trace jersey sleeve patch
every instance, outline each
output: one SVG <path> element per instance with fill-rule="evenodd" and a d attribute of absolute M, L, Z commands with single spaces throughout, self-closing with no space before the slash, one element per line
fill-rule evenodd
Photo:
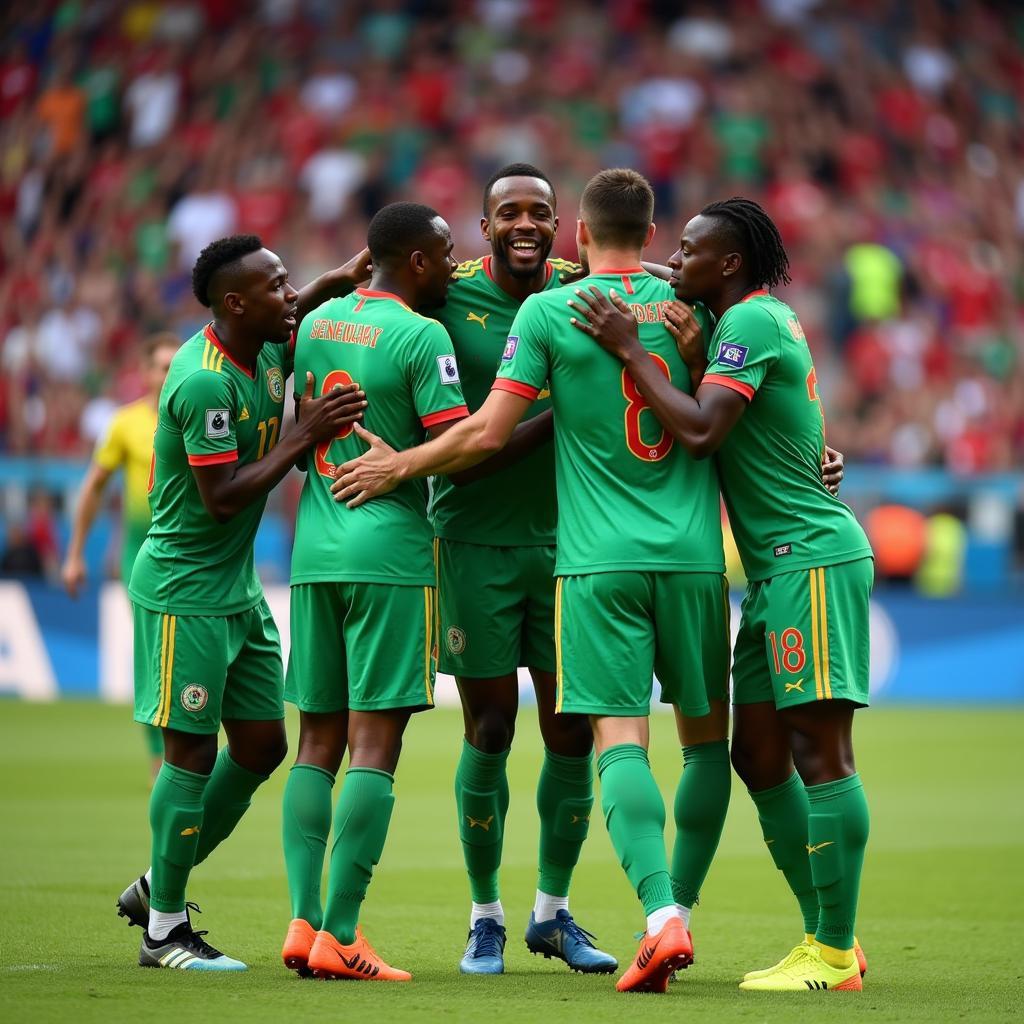
<path fill-rule="evenodd" d="M 720 345 L 716 360 L 719 363 L 731 366 L 738 369 L 744 366 L 750 349 L 746 346 L 727 341 L 722 341 Z"/>
<path fill-rule="evenodd" d="M 230 436 L 230 411 L 226 408 L 219 409 L 207 409 L 205 413 L 205 428 L 206 436 L 211 439 L 220 439 Z"/>
<path fill-rule="evenodd" d="M 441 385 L 460 384 L 460 379 L 457 363 L 455 355 L 438 355 L 436 358 Z"/>
<path fill-rule="evenodd" d="M 519 337 L 510 335 L 507 339 L 507 342 L 502 355 L 502 361 L 511 361 L 514 356 L 519 344 Z"/>

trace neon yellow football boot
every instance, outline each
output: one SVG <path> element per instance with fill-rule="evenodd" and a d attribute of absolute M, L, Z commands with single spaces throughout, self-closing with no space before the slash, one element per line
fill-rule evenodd
<path fill-rule="evenodd" d="M 778 968 L 766 975 L 741 982 L 739 988 L 746 991 L 861 991 L 863 986 L 856 956 L 848 968 L 836 968 L 825 962 L 818 947 L 812 944 L 803 944 L 795 949 Z"/>

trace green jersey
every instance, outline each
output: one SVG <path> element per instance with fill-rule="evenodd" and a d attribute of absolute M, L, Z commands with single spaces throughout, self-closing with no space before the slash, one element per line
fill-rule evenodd
<path fill-rule="evenodd" d="M 605 293 L 614 287 L 632 307 L 639 326 L 640 341 L 675 386 L 689 393 L 691 377 L 664 325 L 666 308 L 674 298 L 670 285 L 638 268 L 591 275 L 579 283 L 528 297 L 513 324 L 494 387 L 533 399 L 549 383 L 554 414 L 558 508 L 556 576 L 627 570 L 678 572 L 724 572 L 724 564 L 718 491 L 711 460 L 695 461 L 661 426 L 623 365 L 570 323 L 568 303 L 576 287 L 596 286 Z M 703 328 L 708 326 L 707 310 L 697 307 Z"/>
<path fill-rule="evenodd" d="M 262 600 L 262 588 L 254 566 L 253 543 L 267 499 L 257 500 L 224 524 L 217 522 L 204 507 L 191 466 L 258 461 L 276 445 L 279 437 L 287 376 L 291 373 L 292 343 L 265 343 L 259 355 L 255 374 L 233 361 L 220 342 L 210 324 L 185 343 L 175 356 L 160 395 L 149 489 L 152 523 L 134 565 L 129 586 L 130 599 L 148 610 L 178 615 L 230 616 L 251 609 Z"/>
<path fill-rule="evenodd" d="M 553 446 L 547 443 L 517 463 L 476 482 L 456 487 L 444 475 L 434 479 L 431 515 L 436 535 L 450 540 L 496 546 L 554 545 L 557 513 Z M 467 406 L 474 412 L 482 405 L 492 387 L 511 326 L 521 303 L 502 289 L 491 275 L 491 255 L 460 264 L 448 292 L 447 304 L 437 314 L 454 344 Z M 578 265 L 557 259 L 548 259 L 545 290 L 559 287 L 562 278 L 579 270 Z M 549 392 L 544 387 L 524 418 L 534 417 L 550 407 Z"/>
<path fill-rule="evenodd" d="M 761 289 L 726 310 L 710 339 L 705 382 L 722 385 L 742 394 L 750 404 L 717 452 L 716 460 L 729 519 L 748 580 L 763 580 L 781 573 L 842 563 L 872 554 L 866 535 L 849 508 L 825 488 L 820 477 L 824 442 L 824 421 L 813 364 L 803 330 L 791 308 Z"/>
<path fill-rule="evenodd" d="M 336 385 L 357 382 L 368 397 L 363 425 L 399 451 L 423 443 L 426 428 L 468 415 L 451 341 L 440 323 L 413 312 L 397 295 L 359 288 L 353 295 L 329 301 L 305 317 L 299 329 L 296 351 L 296 380 L 305 381 L 307 370 L 314 375 L 316 392 L 325 393 Z M 319 444 L 307 457 L 307 475 L 299 502 L 291 570 L 291 584 L 334 581 L 434 586 L 435 574 L 432 551 L 433 534 L 426 516 L 427 490 L 426 480 L 407 480 L 390 493 L 353 510 L 336 501 L 330 492 L 335 467 L 364 453 L 367 448 L 350 425 L 332 441 Z"/>

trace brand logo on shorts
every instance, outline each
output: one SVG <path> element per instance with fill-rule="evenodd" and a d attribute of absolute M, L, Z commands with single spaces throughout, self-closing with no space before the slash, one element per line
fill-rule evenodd
<path fill-rule="evenodd" d="M 466 635 L 464 631 L 456 626 L 452 626 L 447 629 L 445 636 L 447 648 L 452 655 L 459 655 L 466 649 Z"/>
<path fill-rule="evenodd" d="M 748 347 L 727 342 L 722 342 L 718 354 L 718 362 L 726 364 L 736 368 L 743 368 L 748 352 Z"/>
<path fill-rule="evenodd" d="M 270 395 L 275 402 L 283 401 L 284 395 L 284 380 L 281 369 L 276 366 L 266 372 L 268 389 Z"/>
<path fill-rule="evenodd" d="M 777 558 L 789 555 L 792 553 L 792 546 L 790 542 L 786 544 L 777 546 L 774 549 L 774 556 Z"/>
<path fill-rule="evenodd" d="M 182 689 L 181 698 L 181 704 L 185 710 L 194 713 L 200 712 L 206 707 L 208 700 L 208 691 L 204 686 L 197 684 L 189 684 Z"/>

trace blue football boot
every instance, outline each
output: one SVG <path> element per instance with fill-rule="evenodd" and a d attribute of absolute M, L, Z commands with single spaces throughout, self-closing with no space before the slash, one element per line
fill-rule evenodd
<path fill-rule="evenodd" d="M 469 932 L 466 950 L 459 967 L 460 972 L 464 974 L 502 974 L 504 970 L 503 952 L 506 941 L 506 929 L 493 918 L 480 918 Z"/>
<path fill-rule="evenodd" d="M 579 927 L 567 910 L 559 909 L 554 920 L 538 923 L 532 912 L 525 936 L 526 946 L 533 954 L 543 954 L 545 958 L 553 957 L 564 960 L 572 970 L 577 972 L 605 974 L 615 972 L 618 967 L 617 960 L 611 955 L 596 948 L 592 940 L 596 937 Z"/>

